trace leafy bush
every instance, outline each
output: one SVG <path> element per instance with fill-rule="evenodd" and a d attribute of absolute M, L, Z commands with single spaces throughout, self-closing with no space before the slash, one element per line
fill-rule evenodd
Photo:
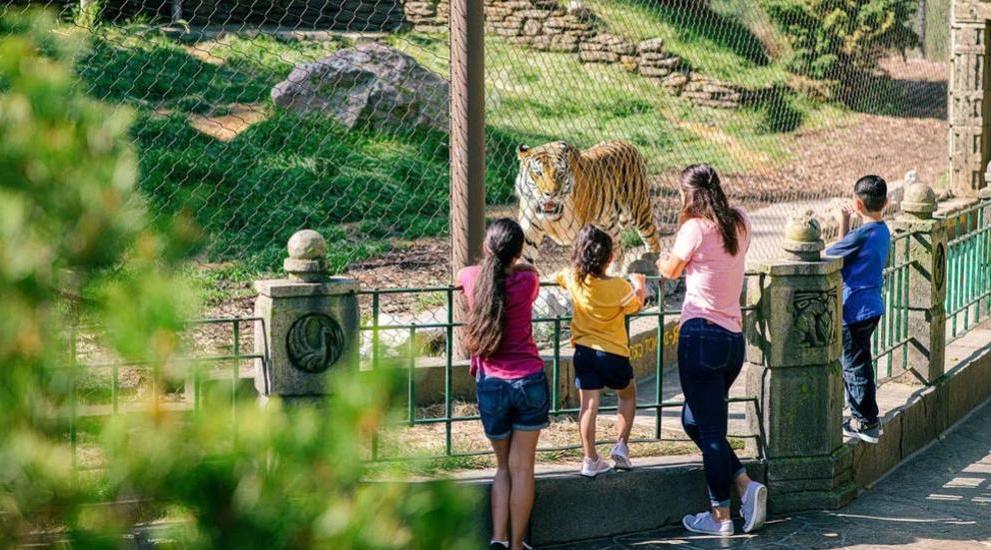
<path fill-rule="evenodd" d="M 331 382 L 332 397 L 322 407 L 280 408 L 277 402 L 261 409 L 251 400 L 231 402 L 229 388 L 206 391 L 197 412 L 180 412 L 162 406 L 165 375 L 180 370 L 181 331 L 197 300 L 176 275 L 199 233 L 183 215 L 153 231 L 148 228 L 142 200 L 135 187 L 138 164 L 128 138 L 131 113 L 85 98 L 69 66 L 82 45 L 53 30 L 49 16 L 0 16 L 0 304 L 0 363 L 3 367 L 0 410 L 0 548 L 47 534 L 77 547 L 118 547 L 137 524 L 152 522 L 162 529 L 157 536 L 190 548 L 295 547 L 372 548 L 466 548 L 476 545 L 469 520 L 473 496 L 452 483 L 412 484 L 368 481 L 364 458 L 371 435 L 390 418 L 388 406 L 397 384 L 385 374 L 340 372 Z M 112 417 L 76 418 L 77 382 L 95 374 L 75 364 L 71 341 L 82 319 L 93 344 L 108 356 L 145 363 L 150 383 L 144 405 Z"/>
<path fill-rule="evenodd" d="M 794 72 L 820 79 L 845 81 L 859 71 L 875 68 L 879 58 L 887 51 L 911 48 L 917 44 L 918 37 L 912 27 L 918 2 L 913 0 L 762 0 L 771 18 L 788 36 L 793 49 L 790 67 Z"/>

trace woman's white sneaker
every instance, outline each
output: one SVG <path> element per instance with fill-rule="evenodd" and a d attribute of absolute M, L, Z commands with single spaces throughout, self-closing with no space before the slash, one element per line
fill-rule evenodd
<path fill-rule="evenodd" d="M 582 476 L 595 478 L 599 474 L 610 470 L 613 467 L 601 457 L 600 455 L 595 461 L 584 457 L 580 472 Z"/>
<path fill-rule="evenodd" d="M 730 536 L 734 534 L 734 528 L 732 520 L 720 521 L 716 520 L 710 512 L 704 512 L 697 514 L 684 516 L 682 522 L 685 529 L 692 532 L 696 533 L 720 536 Z"/>
<path fill-rule="evenodd" d="M 766 515 L 767 489 L 765 485 L 755 481 L 751 481 L 742 497 L 741 514 L 744 520 L 743 529 L 744 533 L 749 533 L 762 527 L 766 520 Z"/>
<path fill-rule="evenodd" d="M 633 467 L 629 457 L 629 449 L 625 442 L 621 441 L 617 441 L 612 450 L 610 456 L 614 462 L 616 469 L 631 470 Z"/>

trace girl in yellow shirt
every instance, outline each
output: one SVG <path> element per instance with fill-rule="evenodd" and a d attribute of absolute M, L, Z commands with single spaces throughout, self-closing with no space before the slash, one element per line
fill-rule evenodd
<path fill-rule="evenodd" d="M 605 387 L 617 390 L 620 435 L 610 455 L 618 469 L 628 469 L 632 467 L 629 457 L 628 440 L 636 410 L 636 386 L 632 367 L 629 360 L 629 344 L 625 321 L 626 315 L 639 312 L 643 307 L 645 292 L 645 278 L 638 274 L 631 275 L 632 284 L 624 279 L 606 276 L 607 268 L 615 259 L 614 243 L 609 235 L 594 225 L 585 225 L 577 235 L 572 255 L 572 266 L 555 274 L 555 282 L 569 292 L 573 303 L 573 315 L 571 330 L 574 349 L 573 364 L 580 397 L 580 432 L 584 456 L 580 474 L 590 478 L 613 467 L 596 452 L 596 422 L 600 401 L 600 392 Z"/>

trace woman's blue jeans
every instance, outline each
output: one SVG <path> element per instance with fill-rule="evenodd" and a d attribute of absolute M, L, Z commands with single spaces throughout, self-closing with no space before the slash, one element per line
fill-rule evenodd
<path fill-rule="evenodd" d="M 730 388 L 741 371 L 744 360 L 744 338 L 742 333 L 734 333 L 704 319 L 697 318 L 686 321 L 681 327 L 678 350 L 679 376 L 686 403 L 682 411 L 682 422 L 685 432 L 701 450 L 710 500 L 713 506 L 728 507 L 733 480 L 745 470 L 727 441 L 728 409 L 727 400 Z"/>

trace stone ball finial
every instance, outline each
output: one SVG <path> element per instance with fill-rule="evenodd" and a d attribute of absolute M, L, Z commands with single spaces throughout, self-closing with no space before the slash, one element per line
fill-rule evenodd
<path fill-rule="evenodd" d="M 906 174 L 904 181 L 904 192 L 901 204 L 902 209 L 905 213 L 920 219 L 930 219 L 937 206 L 937 202 L 935 193 L 929 185 L 918 180 L 917 173 L 913 170 Z"/>
<path fill-rule="evenodd" d="M 812 210 L 808 210 L 803 213 L 790 217 L 785 227 L 785 239 L 783 249 L 794 259 L 802 261 L 819 261 L 820 253 L 824 248 L 824 243 L 821 236 L 822 232 L 821 227 Z"/>
<path fill-rule="evenodd" d="M 284 262 L 284 269 L 290 279 L 308 282 L 318 282 L 326 277 L 326 257 L 328 250 L 327 242 L 321 234 L 313 230 L 305 229 L 294 233 L 287 243 L 289 257 Z"/>

